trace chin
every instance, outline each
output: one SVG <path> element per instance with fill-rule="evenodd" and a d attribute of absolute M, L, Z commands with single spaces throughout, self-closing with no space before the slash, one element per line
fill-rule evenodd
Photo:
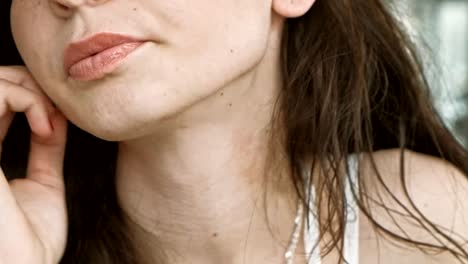
<path fill-rule="evenodd" d="M 177 127 L 177 122 L 175 116 L 178 112 L 174 113 L 164 113 L 164 115 L 143 115 L 136 117 L 136 115 L 117 118 L 113 116 L 108 119 L 103 118 L 100 116 L 95 120 L 89 120 L 85 123 L 83 123 L 81 129 L 103 140 L 116 142 L 129 141 L 157 134 L 165 133 L 169 130 L 173 129 Z"/>
<path fill-rule="evenodd" d="M 106 141 L 114 142 L 118 142 L 130 140 L 134 138 L 138 137 L 129 132 L 113 131 L 90 131 L 88 132 L 96 137 Z"/>
<path fill-rule="evenodd" d="M 148 127 L 134 123 L 116 122 L 115 123 L 102 121 L 101 122 L 81 124 L 83 123 L 73 123 L 82 130 L 100 139 L 107 141 L 115 142 L 126 141 L 141 137 L 145 135 L 150 133 L 150 129 Z"/>

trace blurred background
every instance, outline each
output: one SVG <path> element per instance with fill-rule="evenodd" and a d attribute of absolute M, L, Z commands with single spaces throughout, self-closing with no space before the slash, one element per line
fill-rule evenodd
<path fill-rule="evenodd" d="M 468 0 L 396 0 L 394 3 L 401 20 L 407 27 L 410 34 L 419 45 L 422 50 L 422 56 L 425 63 L 429 81 L 432 87 L 436 106 L 449 128 L 453 130 L 459 140 L 468 148 Z"/>

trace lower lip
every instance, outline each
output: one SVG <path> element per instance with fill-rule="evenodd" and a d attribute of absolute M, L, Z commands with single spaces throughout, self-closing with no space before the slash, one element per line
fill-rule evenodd
<path fill-rule="evenodd" d="M 142 42 L 129 42 L 110 48 L 90 57 L 88 57 L 76 63 L 70 67 L 68 72 L 70 78 L 81 81 L 88 81 L 97 80 L 102 78 L 106 75 L 113 72 L 123 61 L 126 57 L 141 45 L 144 43 Z"/>

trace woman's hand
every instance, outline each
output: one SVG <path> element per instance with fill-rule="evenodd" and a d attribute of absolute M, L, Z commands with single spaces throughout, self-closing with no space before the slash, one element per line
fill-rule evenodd
<path fill-rule="evenodd" d="M 2 143 L 11 124 L 15 112 L 25 112 L 27 119 L 32 131 L 31 142 L 26 178 L 13 180 L 9 182 L 0 168 L 0 264 L 54 264 L 59 262 L 65 249 L 67 233 L 67 220 L 63 174 L 63 163 L 66 139 L 67 121 L 60 112 L 56 110 L 48 97 L 43 93 L 26 68 L 19 66 L 0 66 L 0 142 Z"/>

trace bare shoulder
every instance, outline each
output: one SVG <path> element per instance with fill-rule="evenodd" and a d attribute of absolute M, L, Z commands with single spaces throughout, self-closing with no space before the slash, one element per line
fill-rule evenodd
<path fill-rule="evenodd" d="M 400 163 L 401 151 L 392 149 L 373 153 L 375 163 L 382 180 L 388 187 L 387 191 L 379 182 L 377 173 L 372 169 L 372 164 L 367 156 L 363 156 L 361 163 L 362 169 L 360 177 L 368 182 L 368 193 L 372 212 L 375 219 L 387 229 L 404 238 L 432 244 L 440 245 L 439 240 L 451 248 L 455 248 L 447 239 L 439 235 L 424 221 L 424 217 L 462 246 L 464 250 L 468 253 L 468 176 L 450 163 L 439 158 L 407 150 L 404 151 L 404 164 Z M 361 226 L 361 242 L 367 250 L 376 246 L 376 242 L 380 242 L 380 249 L 360 251 L 362 263 L 408 263 L 415 264 L 422 263 L 468 263 L 468 258 L 461 262 L 447 253 L 435 255 L 426 254 L 414 248 L 407 247 L 402 244 L 396 244 L 374 232 L 371 223 L 363 216 Z M 404 168 L 405 178 L 400 177 L 400 167 Z M 421 227 L 421 222 L 426 224 L 430 232 Z M 378 202 L 386 206 L 389 210 L 377 205 Z M 405 210 L 399 203 L 400 201 L 409 211 Z M 413 214 L 414 218 L 407 216 Z M 437 235 L 432 236 L 431 232 Z"/>

